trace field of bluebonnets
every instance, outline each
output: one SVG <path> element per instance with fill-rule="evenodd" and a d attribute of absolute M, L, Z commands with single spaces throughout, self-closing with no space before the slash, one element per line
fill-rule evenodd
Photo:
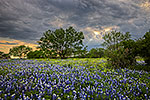
<path fill-rule="evenodd" d="M 0 100 L 21 100 L 19 99 L 26 100 L 32 99 L 43 100 L 49 99 L 56 100 L 92 100 L 112 99 L 116 98 L 116 100 L 136 100 L 134 99 L 141 100 L 146 100 L 150 99 L 150 72 L 125 69 L 110 69 L 105 66 L 107 60 L 98 58 L 97 59 L 85 58 L 87 59 L 68 59 L 60 60 L 62 59 L 36 60 L 0 60 Z"/>

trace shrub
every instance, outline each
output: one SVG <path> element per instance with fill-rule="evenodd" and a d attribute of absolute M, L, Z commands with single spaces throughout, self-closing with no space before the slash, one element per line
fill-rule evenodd
<path fill-rule="evenodd" d="M 144 58 L 144 59 L 148 66 L 149 64 L 150 66 L 150 30 L 149 32 L 145 32 L 147 33 L 141 38 L 137 41 L 137 46 L 138 44 L 137 49 L 138 53 L 140 56 Z"/>
<path fill-rule="evenodd" d="M 104 41 L 103 45 L 107 47 L 107 53 L 106 53 L 109 58 L 108 62 L 110 66 L 110 63 L 114 68 L 118 68 L 122 67 L 120 68 L 129 67 L 127 66 L 131 65 L 135 64 L 136 60 L 135 59 L 136 54 L 135 50 L 136 52 L 135 47 L 136 49 L 135 41 L 130 39 L 131 34 L 130 36 L 129 32 L 127 32 L 124 34 L 120 32 L 113 31 L 107 34 L 105 34 L 104 38 L 103 36 Z"/>
<path fill-rule="evenodd" d="M 118 50 L 110 51 L 107 52 L 108 58 L 109 56 L 108 63 L 109 64 L 110 64 L 115 68 L 119 68 L 122 67 L 120 68 L 129 67 L 130 65 L 134 65 L 136 62 L 134 55 L 132 55 L 130 50 L 128 48 L 124 49 L 125 48 L 119 48 Z"/>

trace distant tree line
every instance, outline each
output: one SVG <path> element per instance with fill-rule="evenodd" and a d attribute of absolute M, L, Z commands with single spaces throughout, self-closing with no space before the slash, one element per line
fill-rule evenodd
<path fill-rule="evenodd" d="M 37 43 L 39 44 L 36 51 L 32 51 L 32 48 L 23 45 L 11 48 L 9 54 L 7 55 L 19 56 L 17 57 L 22 58 L 26 57 L 30 59 L 33 58 L 63 58 L 61 59 L 73 57 L 82 58 L 96 58 L 107 57 L 110 65 L 116 67 L 114 68 L 122 67 L 126 67 L 130 65 L 134 65 L 136 62 L 136 57 L 139 56 L 143 58 L 147 65 L 150 65 L 150 31 L 146 32 L 144 36 L 136 40 L 131 39 L 131 35 L 129 32 L 123 33 L 115 31 L 113 31 L 106 33 L 103 37 L 104 42 L 103 45 L 106 48 L 93 48 L 89 51 L 87 50 L 87 46 L 83 45 L 84 36 L 83 32 L 79 32 L 74 29 L 73 27 L 70 27 L 66 29 L 61 28 L 59 29 L 54 30 L 56 31 L 49 30 L 43 33 L 43 35 Z M 0 58 L 3 58 L 4 54 L 5 53 L 0 52 Z"/>

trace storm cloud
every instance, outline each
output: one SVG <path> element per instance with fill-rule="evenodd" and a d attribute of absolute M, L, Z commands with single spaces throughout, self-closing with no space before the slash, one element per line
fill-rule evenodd
<path fill-rule="evenodd" d="M 102 41 L 100 34 L 94 34 L 94 31 L 105 32 L 110 29 L 117 30 L 123 32 L 131 32 L 131 33 L 134 38 L 138 38 L 144 35 L 146 31 L 150 30 L 150 1 L 148 0 L 0 0 L 0 37 L 13 39 L 26 41 L 31 42 L 37 41 L 42 35 L 42 33 L 48 30 L 49 29 L 54 30 L 61 27 L 66 28 L 70 26 L 73 26 L 76 30 L 85 32 L 84 33 L 86 38 L 84 42 L 86 44 L 90 47 L 99 46 Z"/>

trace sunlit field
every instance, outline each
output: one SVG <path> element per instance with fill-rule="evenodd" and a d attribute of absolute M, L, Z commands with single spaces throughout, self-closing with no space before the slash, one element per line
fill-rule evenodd
<path fill-rule="evenodd" d="M 116 100 L 120 99 L 121 100 L 150 99 L 150 72 L 132 70 L 124 69 L 113 69 L 107 68 L 106 63 L 106 59 L 99 58 L 95 59 L 87 58 L 89 59 L 67 59 L 63 60 L 59 59 L 37 60 L 1 60 L 0 63 L 0 100 L 21 100 L 19 99 L 25 100 L 34 99 L 43 100 L 47 99 L 58 100 L 89 100 L 112 99 L 116 98 Z"/>

